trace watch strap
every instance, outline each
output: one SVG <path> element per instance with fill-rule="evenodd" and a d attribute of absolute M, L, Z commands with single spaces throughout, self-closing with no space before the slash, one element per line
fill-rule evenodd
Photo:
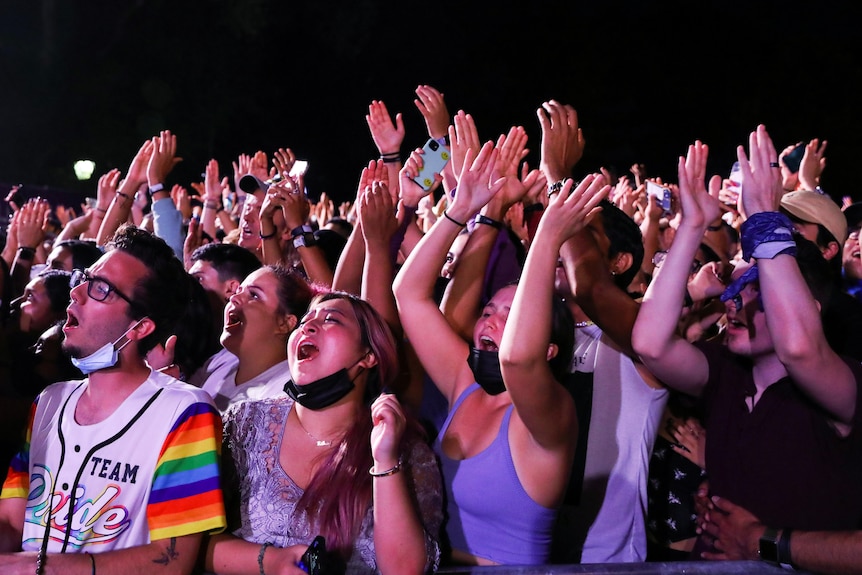
<path fill-rule="evenodd" d="M 791 528 L 785 528 L 782 531 L 777 547 L 777 556 L 778 562 L 781 567 L 786 569 L 795 570 L 795 566 L 792 561 L 790 542 L 791 535 L 793 531 Z"/>

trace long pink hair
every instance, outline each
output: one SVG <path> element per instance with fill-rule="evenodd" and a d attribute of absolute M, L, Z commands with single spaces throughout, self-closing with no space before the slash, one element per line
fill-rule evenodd
<path fill-rule="evenodd" d="M 320 534 L 325 537 L 328 551 L 336 552 L 346 560 L 351 555 L 354 543 L 371 502 L 372 492 L 372 479 L 368 472 L 373 463 L 370 446 L 371 424 L 370 405 L 383 389 L 391 384 L 398 374 L 398 354 L 395 340 L 387 324 L 369 303 L 353 295 L 341 292 L 332 292 L 317 296 L 311 301 L 310 309 L 323 302 L 336 299 L 347 301 L 351 306 L 360 328 L 362 344 L 374 353 L 377 363 L 370 371 L 366 379 L 366 388 L 363 404 L 357 411 L 353 424 L 345 434 L 337 448 L 332 450 L 321 464 L 298 503 L 296 511 L 304 511 L 311 523 L 318 523 Z"/>

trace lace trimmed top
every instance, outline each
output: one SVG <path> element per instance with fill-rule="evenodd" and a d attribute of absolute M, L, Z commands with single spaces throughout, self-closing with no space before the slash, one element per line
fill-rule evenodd
<path fill-rule="evenodd" d="M 224 416 L 224 442 L 232 456 L 239 485 L 240 527 L 232 533 L 247 541 L 262 544 L 268 541 L 279 548 L 300 544 L 308 545 L 319 532 L 318 526 L 310 524 L 305 513 L 296 511 L 296 505 L 303 492 L 281 467 L 279 458 L 285 423 L 294 403 L 288 396 L 254 401 L 247 401 L 233 405 Z M 408 485 L 413 493 L 425 534 L 426 568 L 436 570 L 440 556 L 438 536 L 443 517 L 441 479 L 435 456 L 426 444 L 419 442 L 412 444 L 405 466 L 408 477 Z M 378 573 L 373 538 L 373 503 L 368 509 L 347 565 L 347 574 L 367 574 Z"/>

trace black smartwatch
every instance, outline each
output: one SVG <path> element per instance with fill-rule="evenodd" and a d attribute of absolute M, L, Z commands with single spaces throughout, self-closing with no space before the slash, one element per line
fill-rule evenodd
<path fill-rule="evenodd" d="M 759 540 L 759 544 L 758 551 L 759 559 L 777 565 L 778 563 L 778 529 L 767 527 Z"/>

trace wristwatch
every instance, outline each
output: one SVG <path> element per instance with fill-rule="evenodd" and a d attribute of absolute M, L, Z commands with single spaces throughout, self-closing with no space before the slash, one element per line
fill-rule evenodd
<path fill-rule="evenodd" d="M 778 529 L 767 527 L 759 540 L 758 556 L 762 560 L 780 566 L 785 569 L 791 570 L 795 570 L 795 566 L 792 563 L 790 547 L 790 540 L 792 529 L 786 528 L 779 533 Z"/>
<path fill-rule="evenodd" d="M 548 197 L 550 197 L 554 194 L 560 192 L 565 183 L 565 179 L 551 183 L 548 187 L 547 192 Z"/>
<path fill-rule="evenodd" d="M 304 224 L 291 230 L 291 236 L 295 238 L 296 237 L 305 234 L 313 233 L 313 229 L 310 225 Z"/>
<path fill-rule="evenodd" d="M 767 527 L 759 540 L 759 544 L 758 553 L 760 560 L 772 563 L 778 565 L 778 529 Z"/>
<path fill-rule="evenodd" d="M 316 245 L 317 241 L 313 233 L 307 232 L 293 237 L 293 244 L 295 248 L 306 247 L 311 247 Z"/>

